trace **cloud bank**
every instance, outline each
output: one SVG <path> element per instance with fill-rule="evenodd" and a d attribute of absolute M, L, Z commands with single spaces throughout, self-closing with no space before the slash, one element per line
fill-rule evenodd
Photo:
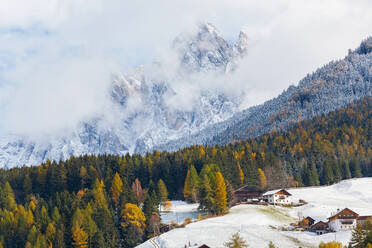
<path fill-rule="evenodd" d="M 110 111 L 107 89 L 110 84 L 110 76 L 114 73 L 124 73 L 140 65 L 151 64 L 157 58 L 168 58 L 170 66 L 172 56 L 169 52 L 170 43 L 179 33 L 192 31 L 200 21 L 213 23 L 230 42 L 234 42 L 240 29 L 244 30 L 249 38 L 248 56 L 240 64 L 235 74 L 220 78 L 212 77 L 199 79 L 194 82 L 177 82 L 174 86 L 178 99 L 182 99 L 179 107 L 188 106 L 201 89 L 215 89 L 233 94 L 246 93 L 244 107 L 258 104 L 276 95 L 291 84 L 295 84 L 304 76 L 330 60 L 341 58 L 347 53 L 347 49 L 356 47 L 361 40 L 371 35 L 372 17 L 372 3 L 368 0 L 316 0 L 312 1 L 300 0 L 209 0 L 201 1 L 193 0 L 125 1 L 113 0 L 109 1 L 97 0 L 5 0 L 0 6 L 0 136 L 9 133 L 24 134 L 51 133 L 75 126 L 82 120 Z"/>

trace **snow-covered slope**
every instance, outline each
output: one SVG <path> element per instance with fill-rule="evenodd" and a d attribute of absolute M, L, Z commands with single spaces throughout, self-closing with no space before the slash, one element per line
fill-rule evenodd
<path fill-rule="evenodd" d="M 149 152 L 155 149 L 171 151 L 195 144 L 222 145 L 237 140 L 258 136 L 274 130 L 286 130 L 294 123 L 336 110 L 356 100 L 372 95 L 372 38 L 363 41 L 358 49 L 348 54 L 343 60 L 332 62 L 301 80 L 298 86 L 291 86 L 277 97 L 261 105 L 252 107 L 239 113 L 240 106 L 244 95 L 228 94 L 214 85 L 215 79 L 234 71 L 238 64 L 239 59 L 247 54 L 247 36 L 241 32 L 237 41 L 234 45 L 229 44 L 212 24 L 204 24 L 194 33 L 181 35 L 174 40 L 171 51 L 168 56 L 145 68 L 140 68 L 126 75 L 113 75 L 110 91 L 101 93 L 109 96 L 111 105 L 107 106 L 104 113 L 88 120 L 83 120 L 78 127 L 38 139 L 10 134 L 0 138 L 0 167 L 7 168 L 24 165 L 36 165 L 48 159 L 54 160 L 67 159 L 72 155 L 108 153 L 112 154 L 141 153 Z"/>
<path fill-rule="evenodd" d="M 229 143 L 235 140 L 242 140 L 264 134 L 274 130 L 287 130 L 292 124 L 302 120 L 310 119 L 316 116 L 328 113 L 345 106 L 350 103 L 365 97 L 372 95 L 372 36 L 362 42 L 359 48 L 354 51 L 349 53 L 344 59 L 332 62 L 324 66 L 313 73 L 308 75 L 299 82 L 298 86 L 291 86 L 276 98 L 268 101 L 261 105 L 252 107 L 237 113 L 228 120 L 212 125 L 197 133 L 156 146 L 155 149 L 172 151 L 195 144 L 222 145 Z"/>
<path fill-rule="evenodd" d="M 107 113 L 88 120 L 83 120 L 82 124 L 72 130 L 64 130 L 57 135 L 53 134 L 39 139 L 10 134 L 4 137 L 0 137 L 0 167 L 10 168 L 15 166 L 30 165 L 36 165 L 48 159 L 55 160 L 66 159 L 73 155 L 106 153 L 120 154 L 149 151 L 156 144 L 164 143 L 193 133 L 210 125 L 227 119 L 237 112 L 240 101 L 239 97 L 227 95 L 217 89 L 210 90 L 206 87 L 199 87 L 197 92 L 190 93 L 191 98 L 181 106 L 178 91 L 193 88 L 192 83 L 198 83 L 205 78 L 228 73 L 236 68 L 238 60 L 246 54 L 247 44 L 247 36 L 241 32 L 235 45 L 229 44 L 212 24 L 202 24 L 195 33 L 183 34 L 176 38 L 171 47 L 168 58 L 164 58 L 145 68 L 140 68 L 126 75 L 116 75 L 112 77 L 112 86 L 109 92 L 104 92 L 111 100 L 111 105 L 107 107 Z"/>
<path fill-rule="evenodd" d="M 300 188 L 288 190 L 294 198 L 307 200 L 308 204 L 300 207 L 287 208 L 270 206 L 242 205 L 231 208 L 230 213 L 224 216 L 213 218 L 190 224 L 183 228 L 175 229 L 162 235 L 155 239 L 161 248 L 181 248 L 190 243 L 192 245 L 196 244 L 200 245 L 205 244 L 213 248 L 224 247 L 223 243 L 228 240 L 232 234 L 239 231 L 242 237 L 246 240 L 250 247 L 260 248 L 263 247 L 268 247 L 268 242 L 273 241 L 279 248 L 317 247 L 321 241 L 329 242 L 335 240 L 344 244 L 348 244 L 351 236 L 351 231 L 347 231 L 322 235 L 318 236 L 309 232 L 279 231 L 280 227 L 284 227 L 298 219 L 298 215 L 313 217 L 316 221 L 323 220 L 323 221 L 339 208 L 343 208 L 348 207 L 362 215 L 372 215 L 372 178 L 363 178 L 359 179 L 346 180 L 332 186 Z M 149 241 L 137 247 L 140 248 L 149 248 L 153 247 Z"/>

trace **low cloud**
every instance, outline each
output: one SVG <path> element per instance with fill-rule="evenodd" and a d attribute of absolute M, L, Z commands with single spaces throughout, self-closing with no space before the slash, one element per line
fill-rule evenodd
<path fill-rule="evenodd" d="M 0 134 L 13 133 L 29 135 L 60 132 L 75 126 L 83 120 L 104 114 L 110 122 L 116 118 L 108 113 L 112 110 L 107 89 L 110 85 L 110 78 L 113 73 L 125 73 L 141 64 L 148 66 L 159 57 L 166 66 L 161 69 L 149 66 L 152 76 L 160 73 L 163 77 L 174 78 L 176 69 L 174 55 L 169 50 L 171 42 L 179 33 L 194 30 L 198 22 L 212 22 L 231 43 L 235 41 L 240 30 L 244 30 L 249 38 L 248 56 L 240 62 L 236 73 L 222 77 L 213 75 L 196 76 L 189 81 L 171 80 L 175 94 L 169 96 L 168 103 L 178 109 L 189 110 L 195 100 L 203 90 L 221 91 L 238 97 L 245 92 L 244 107 L 256 105 L 278 94 L 291 84 L 295 84 L 308 73 L 331 60 L 341 58 L 347 53 L 347 49 L 357 47 L 361 40 L 371 35 L 372 17 L 372 3 L 368 0 L 317 0 L 313 1 L 299 0 L 234 0 L 208 1 L 185 0 L 179 1 L 163 0 L 151 2 L 143 0 L 136 1 L 40 0 L 31 1 L 23 0 L 6 0 L 0 6 L 0 113 L 1 119 Z M 133 100 L 131 108 L 135 108 L 139 103 Z"/>

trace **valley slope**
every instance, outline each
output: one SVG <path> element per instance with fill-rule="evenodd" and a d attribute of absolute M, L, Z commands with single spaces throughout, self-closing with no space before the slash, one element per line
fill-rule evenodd
<path fill-rule="evenodd" d="M 372 95 L 372 37 L 363 41 L 358 49 L 350 52 L 344 59 L 338 61 L 334 61 L 324 66 L 313 73 L 308 75 L 299 82 L 298 86 L 291 86 L 276 98 L 268 101 L 261 105 L 249 108 L 236 114 L 231 118 L 218 124 L 212 125 L 199 132 L 184 138 L 161 145 L 155 147 L 155 149 L 172 151 L 195 144 L 217 145 L 223 145 L 235 141 L 259 136 L 272 131 L 286 130 L 295 123 L 336 110 L 356 100 Z"/>
<path fill-rule="evenodd" d="M 306 200 L 309 204 L 299 207 L 287 208 L 283 207 L 248 205 L 242 205 L 231 208 L 230 213 L 221 217 L 212 218 L 194 223 L 188 225 L 184 228 L 175 229 L 159 236 L 155 239 L 161 248 L 182 247 L 190 242 L 195 247 L 205 244 L 211 247 L 224 247 L 223 243 L 227 241 L 235 232 L 239 232 L 242 238 L 246 240 L 249 247 L 266 248 L 271 240 L 277 247 L 284 248 L 295 248 L 299 247 L 313 248 L 317 247 L 321 241 L 328 242 L 335 240 L 344 244 L 348 245 L 351 235 L 351 231 L 346 231 L 335 233 L 330 233 L 318 236 L 314 233 L 306 232 L 280 231 L 279 229 L 288 225 L 298 219 L 299 212 L 304 216 L 311 216 L 317 221 L 326 221 L 329 216 L 339 208 L 343 208 L 347 207 L 363 215 L 372 215 L 372 197 L 370 193 L 372 190 L 372 178 L 362 178 L 360 179 L 346 180 L 331 186 L 299 188 L 287 190 L 293 195 L 293 198 Z M 154 246 L 148 241 L 143 244 L 136 247 L 140 248 L 151 248 Z"/>
<path fill-rule="evenodd" d="M 0 168 L 8 168 L 25 165 L 36 165 L 48 160 L 65 160 L 72 156 L 87 154 L 112 154 L 123 155 L 127 153 L 137 153 L 142 154 L 156 150 L 174 151 L 195 144 L 220 145 L 261 135 L 272 131 L 287 130 L 295 123 L 339 109 L 352 102 L 372 95 L 372 38 L 363 41 L 360 47 L 350 52 L 344 59 L 332 62 L 301 80 L 297 86 L 291 86 L 277 97 L 262 104 L 239 112 L 245 94 L 231 95 L 218 89 L 200 88 L 196 93 L 191 91 L 188 96 L 193 97 L 184 103 L 176 91 L 183 90 L 188 91 L 205 80 L 211 80 L 234 72 L 243 56 L 247 56 L 247 35 L 241 32 L 236 43 L 232 45 L 225 40 L 217 29 L 212 24 L 203 24 L 195 33 L 181 35 L 174 40 L 171 51 L 176 58 L 161 60 L 145 68 L 140 68 L 126 75 L 113 75 L 110 90 L 101 94 L 108 94 L 110 102 L 106 112 L 84 121 L 74 129 L 63 130 L 62 134 L 46 135 L 40 139 L 14 134 L 10 134 L 0 137 Z M 188 105 L 180 107 L 176 104 Z"/>

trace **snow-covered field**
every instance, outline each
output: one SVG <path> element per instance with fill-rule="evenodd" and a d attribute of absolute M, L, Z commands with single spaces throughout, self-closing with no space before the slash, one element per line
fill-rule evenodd
<path fill-rule="evenodd" d="M 170 201 L 172 202 L 172 206 L 169 212 L 161 212 L 161 219 L 163 223 L 169 223 L 173 222 L 175 223 L 182 224 L 185 220 L 186 218 L 190 218 L 193 220 L 197 219 L 198 211 L 197 209 L 199 205 L 197 204 L 189 204 L 183 201 Z"/>
<path fill-rule="evenodd" d="M 278 248 L 307 247 L 317 247 L 322 240 L 326 242 L 336 240 L 344 244 L 348 243 L 351 236 L 351 232 L 347 231 L 335 233 L 331 233 L 319 236 L 309 232 L 301 232 L 279 231 L 278 227 L 288 226 L 288 224 L 297 220 L 299 214 L 305 217 L 309 215 L 317 221 L 324 220 L 339 208 L 343 208 L 348 207 L 362 215 L 372 215 L 372 178 L 362 178 L 343 181 L 341 183 L 330 186 L 289 189 L 294 198 L 307 200 L 308 204 L 303 206 L 290 208 L 269 206 L 242 205 L 233 207 L 227 215 L 220 217 L 213 218 L 189 224 L 184 228 L 175 229 L 159 236 L 154 240 L 163 248 L 184 248 L 186 244 L 191 244 L 194 248 L 206 243 L 209 247 L 224 247 L 223 243 L 228 240 L 231 235 L 238 231 L 251 247 L 257 248 L 268 247 L 268 242 L 273 241 Z M 148 241 L 137 247 L 142 248 L 146 248 L 155 247 Z"/>

